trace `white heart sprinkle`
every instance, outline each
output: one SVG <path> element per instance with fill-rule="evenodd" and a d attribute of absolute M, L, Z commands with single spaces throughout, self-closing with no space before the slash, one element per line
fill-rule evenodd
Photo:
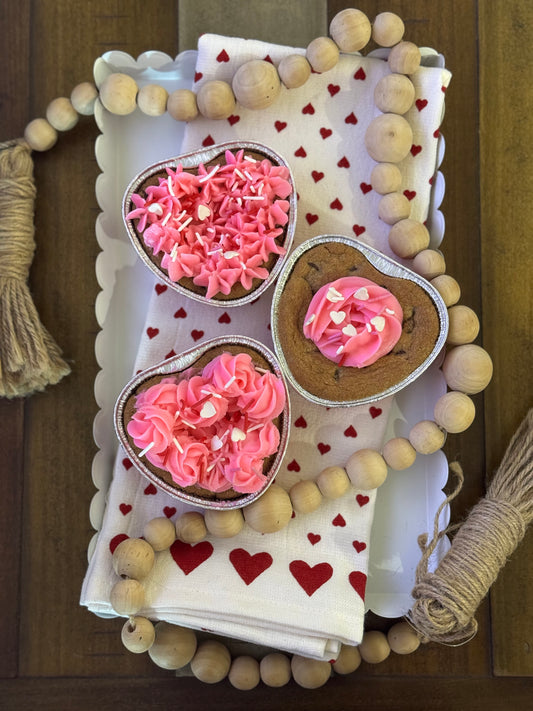
<path fill-rule="evenodd" d="M 367 300 L 369 299 L 369 295 L 368 290 L 364 287 L 360 287 L 353 295 L 353 297 L 358 299 L 361 300 Z"/>
<path fill-rule="evenodd" d="M 370 322 L 370 323 L 374 325 L 377 331 L 380 332 L 384 330 L 385 324 L 385 319 L 381 316 L 377 316 L 373 318 L 372 318 Z"/>
<path fill-rule="evenodd" d="M 158 203 L 154 203 L 148 206 L 148 212 L 161 216 L 163 213 L 163 208 Z"/>
<path fill-rule="evenodd" d="M 211 450 L 213 451 L 217 451 L 222 448 L 223 444 L 223 441 L 216 435 L 214 435 L 211 440 Z"/>
<path fill-rule="evenodd" d="M 343 322 L 346 316 L 346 313 L 342 311 L 331 311 L 330 313 L 330 317 L 333 322 L 337 325 L 338 325 Z"/>
<path fill-rule="evenodd" d="M 206 419 L 212 417 L 216 414 L 216 409 L 211 401 L 204 402 L 204 404 L 200 412 L 200 417 Z"/>
<path fill-rule="evenodd" d="M 343 295 L 333 287 L 329 287 L 326 297 L 327 300 L 333 303 L 341 301 L 344 299 Z"/>
<path fill-rule="evenodd" d="M 357 331 L 354 325 L 352 324 L 348 324 L 342 329 L 342 333 L 347 336 L 350 337 L 357 335 Z"/>
<path fill-rule="evenodd" d="M 204 205 L 205 204 L 200 204 L 198 207 L 197 213 L 198 219 L 202 221 L 211 215 L 211 211 L 208 206 Z"/>
<path fill-rule="evenodd" d="M 231 433 L 231 440 L 234 442 L 242 441 L 246 438 L 246 434 L 240 429 L 236 427 L 233 427 Z"/>

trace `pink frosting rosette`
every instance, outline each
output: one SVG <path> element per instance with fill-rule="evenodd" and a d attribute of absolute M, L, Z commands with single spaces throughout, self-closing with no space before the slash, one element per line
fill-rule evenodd
<path fill-rule="evenodd" d="M 177 385 L 176 392 L 180 410 L 180 416 L 176 421 L 177 426 L 181 425 L 187 428 L 206 428 L 220 420 L 225 415 L 228 408 L 228 401 L 218 393 L 216 388 L 202 375 L 195 375 L 188 379 L 180 380 Z"/>
<path fill-rule="evenodd" d="M 171 475 L 174 482 L 180 486 L 186 487 L 194 485 L 202 481 L 205 477 L 205 473 L 208 467 L 210 452 L 205 443 L 192 438 L 186 435 L 180 434 L 175 438 L 179 445 L 169 446 L 165 460 L 164 467 Z"/>
<path fill-rule="evenodd" d="M 403 311 L 398 301 L 391 292 L 370 280 L 359 277 L 343 277 L 320 288 L 313 297 L 309 305 L 304 321 L 303 331 L 305 336 L 314 342 L 322 354 L 330 360 L 341 365 L 361 368 L 370 365 L 391 351 L 401 336 L 402 329 Z"/>
<path fill-rule="evenodd" d="M 208 380 L 222 393 L 229 397 L 238 397 L 253 388 L 256 375 L 255 369 L 250 355 L 245 353 L 241 353 L 234 356 L 228 353 L 222 353 L 206 365 L 203 370 L 203 376 Z"/>
<path fill-rule="evenodd" d="M 251 383 L 249 388 L 241 394 L 237 401 L 237 405 L 251 417 L 261 420 L 266 420 L 273 419 L 281 413 L 285 404 L 285 389 L 282 382 L 271 372 L 267 372 L 261 375 L 257 375 L 253 383 Z"/>
<path fill-rule="evenodd" d="M 245 452 L 237 452 L 230 455 L 226 470 L 226 476 L 231 485 L 234 490 L 240 493 L 252 493 L 257 491 L 265 485 L 266 481 L 266 477 L 262 471 L 263 463 L 262 459 L 253 456 Z"/>

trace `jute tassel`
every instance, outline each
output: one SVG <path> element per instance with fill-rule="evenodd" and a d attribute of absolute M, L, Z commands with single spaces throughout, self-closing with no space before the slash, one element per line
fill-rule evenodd
<path fill-rule="evenodd" d="M 71 371 L 61 357 L 61 352 L 51 336 L 41 323 L 27 284 L 29 272 L 35 248 L 33 219 L 35 195 L 35 187 L 33 177 L 33 163 L 29 146 L 21 139 L 0 144 L 0 395 L 7 398 L 28 395 L 58 381 Z"/>
<path fill-rule="evenodd" d="M 458 529 L 450 548 L 434 572 L 428 572 L 428 562 L 439 541 L 449 530 L 439 532 L 437 513 L 432 541 L 427 545 L 427 535 L 419 539 L 423 554 L 416 573 L 416 582 L 412 594 L 414 601 L 408 619 L 425 642 L 432 641 L 453 645 L 462 644 L 474 636 L 477 630 L 476 611 L 499 572 L 524 536 L 528 525 L 533 519 L 533 408 L 523 421 L 509 445 L 499 468 L 489 486 L 485 497 L 478 502 L 461 525 L 452 527 Z M 462 471 L 457 463 L 451 463 L 450 468 L 457 478 L 458 486 L 443 505 L 455 497 L 461 487 L 463 479 Z"/>

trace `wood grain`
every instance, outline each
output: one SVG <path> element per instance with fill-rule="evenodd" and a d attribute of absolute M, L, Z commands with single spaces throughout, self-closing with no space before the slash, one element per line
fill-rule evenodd
<path fill-rule="evenodd" d="M 93 230 L 98 208 L 93 191 L 98 171 L 92 147 L 98 132 L 92 119 L 85 119 L 49 153 L 34 156 L 38 192 L 36 220 L 37 252 L 31 274 L 32 291 L 42 319 L 72 364 L 73 372 L 62 383 L 23 402 L 0 402 L 0 429 L 2 436 L 0 519 L 0 591 L 2 651 L 0 658 L 0 708 L 85 709 L 160 708 L 179 702 L 182 708 L 235 708 L 246 701 L 259 709 L 303 703 L 308 709 L 357 707 L 408 709 L 505 709 L 526 708 L 531 698 L 532 593 L 531 534 L 519 550 L 478 612 L 480 631 L 473 641 L 459 649 L 428 645 L 409 657 L 393 656 L 379 666 L 364 665 L 353 675 L 331 681 L 323 690 L 304 692 L 293 684 L 277 692 L 261 686 L 244 697 L 224 682 L 213 688 L 187 678 L 176 679 L 151 663 L 147 656 L 125 653 L 119 638 L 122 620 L 101 620 L 78 606 L 91 528 L 87 514 L 94 489 L 91 479 L 92 422 L 97 409 L 92 390 L 96 372 L 94 303 L 99 290 L 93 269 L 98 249 Z M 531 297 L 526 295 L 531 273 L 531 172 L 528 154 L 531 138 L 531 93 L 528 88 L 533 19 L 529 0 L 441 0 L 389 0 L 385 7 L 377 0 L 362 0 L 356 5 L 371 17 L 386 8 L 405 18 L 408 38 L 442 51 L 453 74 L 442 131 L 448 141 L 443 168 L 447 184 L 443 208 L 447 225 L 443 248 L 449 271 L 462 285 L 462 301 L 482 315 L 483 331 L 477 342 L 485 344 L 495 361 L 495 377 L 485 394 L 474 397 L 479 411 L 474 425 L 464 434 L 451 436 L 446 445 L 447 456 L 461 460 L 468 480 L 451 513 L 458 521 L 484 492 L 485 473 L 494 471 L 531 395 L 531 370 L 527 359 L 531 338 Z M 349 3 L 339 0 L 286 3 L 141 0 L 4 0 L 0 5 L 0 107 L 4 139 L 20 136 L 27 120 L 43 114 L 48 102 L 91 76 L 93 61 L 108 49 L 121 49 L 135 57 L 151 48 L 176 56 L 178 50 L 194 46 L 198 33 L 209 31 L 301 45 L 326 32 L 330 18 Z M 502 340 L 502 323 L 514 337 Z M 372 619 L 372 625 L 387 627 L 390 622 Z"/>

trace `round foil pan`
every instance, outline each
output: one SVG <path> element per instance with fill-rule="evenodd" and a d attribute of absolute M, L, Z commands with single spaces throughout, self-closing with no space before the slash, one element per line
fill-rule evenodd
<path fill-rule="evenodd" d="M 259 297 L 276 279 L 286 260 L 292 245 L 296 223 L 297 203 L 296 189 L 292 172 L 288 163 L 282 156 L 266 145 L 256 142 L 230 141 L 176 156 L 150 165 L 132 179 L 124 194 L 122 204 L 122 217 L 130 240 L 140 259 L 160 280 L 179 293 L 194 300 L 211 305 L 225 308 L 239 306 L 249 303 Z M 133 221 L 126 217 L 133 208 L 131 197 L 147 179 L 169 168 L 174 169 L 180 163 L 184 169 L 194 169 L 202 163 L 205 164 L 224 156 L 225 150 L 237 151 L 242 149 L 263 155 L 273 163 L 285 167 L 288 171 L 292 191 L 288 199 L 289 203 L 288 222 L 284 229 L 283 245 L 287 254 L 278 256 L 267 278 L 254 289 L 242 296 L 234 299 L 208 298 L 174 281 L 150 259 L 141 236 L 134 230 Z"/>
<path fill-rule="evenodd" d="M 271 310 L 271 327 L 275 351 L 284 373 L 290 383 L 299 394 L 310 402 L 329 407 L 348 407 L 371 404 L 398 392 L 416 380 L 431 364 L 437 357 L 445 346 L 448 330 L 449 321 L 447 307 L 437 290 L 424 278 L 376 250 L 353 238 L 329 234 L 315 237 L 305 241 L 290 254 L 275 286 Z M 373 395 L 358 399 L 335 401 L 322 398 L 309 392 L 301 386 L 292 373 L 285 357 L 278 333 L 278 321 L 288 316 L 280 311 L 281 295 L 295 265 L 306 252 L 317 245 L 334 242 L 345 244 L 359 251 L 377 270 L 386 275 L 413 281 L 431 297 L 438 314 L 440 328 L 439 335 L 429 356 L 405 378 L 396 384 Z"/>
<path fill-rule="evenodd" d="M 211 339 L 195 347 L 144 370 L 134 376 L 124 387 L 117 399 L 114 411 L 114 425 L 116 434 L 121 445 L 138 471 L 157 487 L 174 498 L 205 509 L 216 509 L 223 510 L 241 508 L 249 504 L 263 494 L 271 484 L 280 468 L 288 444 L 290 424 L 290 403 L 287 383 L 283 372 L 275 356 L 264 344 L 249 337 L 233 335 Z M 124 412 L 127 401 L 134 391 L 146 381 L 155 376 L 165 376 L 179 374 L 194 365 L 200 357 L 212 348 L 232 345 L 241 346 L 256 351 L 269 363 L 273 372 L 284 384 L 286 399 L 279 426 L 280 442 L 278 450 L 267 474 L 267 482 L 259 491 L 243 495 L 236 499 L 227 500 L 207 499 L 181 491 L 169 484 L 149 469 L 138 455 L 138 450 L 131 445 L 127 437 L 124 420 Z"/>

